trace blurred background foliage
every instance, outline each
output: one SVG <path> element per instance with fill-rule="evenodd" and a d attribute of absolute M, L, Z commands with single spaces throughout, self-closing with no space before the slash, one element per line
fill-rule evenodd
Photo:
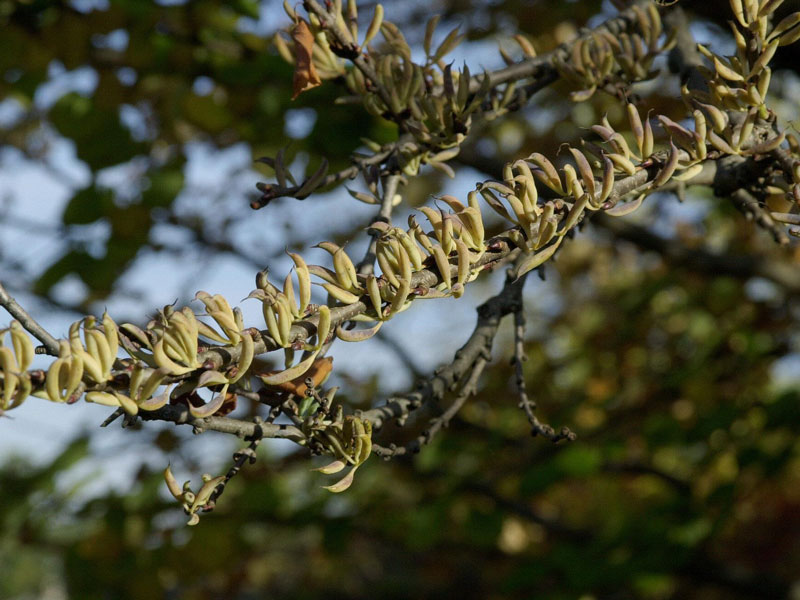
<path fill-rule="evenodd" d="M 529 281 L 526 379 L 544 420 L 576 430 L 578 441 L 557 447 L 533 438 L 514 393 L 509 330 L 503 332 L 480 393 L 433 443 L 412 459 L 364 464 L 356 484 L 342 497 L 326 493 L 306 454 L 262 445 L 258 460 L 231 482 L 216 511 L 191 530 L 163 488 L 161 470 L 169 459 L 185 474 L 224 468 L 233 445 L 211 450 L 170 427 L 125 432 L 144 449 L 127 488 L 94 487 L 92 436 L 82 433 L 52 461 L 35 463 L 23 456 L 8 456 L 0 467 L 0 598 L 532 598 L 797 598 L 800 593 L 800 397 L 798 356 L 798 287 L 760 276 L 754 264 L 798 269 L 800 252 L 779 247 L 708 190 L 688 190 L 685 205 L 661 195 L 621 227 L 598 220 L 562 251 L 544 281 Z M 146 258 L 194 252 L 234 257 L 254 272 L 288 247 L 305 248 L 325 233 L 280 222 L 281 214 L 313 213 L 329 199 L 281 200 L 255 214 L 248 208 L 259 174 L 249 167 L 206 188 L 191 187 L 186 174 L 194 148 L 245 148 L 250 160 L 288 148 L 296 169 L 315 168 L 323 156 L 340 169 L 363 137 L 387 142 L 394 128 L 351 105 L 335 105 L 336 83 L 322 85 L 291 103 L 291 70 L 270 46 L 270 36 L 289 21 L 276 1 L 0 0 L 0 171 L 25 161 L 42 167 L 68 190 L 58 224 L 39 230 L 3 204 L 4 226 L 53 240 L 53 251 L 32 267 L 4 245 L 0 267 L 10 290 L 29 291 L 59 311 L 96 311 L 129 291 L 121 281 Z M 458 23 L 471 33 L 455 58 L 490 67 L 499 65 L 495 46 L 520 29 L 544 52 L 612 12 L 602 2 L 438 0 L 432 3 L 387 4 L 387 12 L 415 46 L 431 13 L 446 15 L 441 30 Z M 554 157 L 563 141 L 573 143 L 605 112 L 613 122 L 623 117 L 616 100 L 597 94 L 589 103 L 571 104 L 558 83 L 510 118 L 483 126 L 461 157 L 456 182 L 492 177 L 502 162 L 537 151 Z M 787 121 L 798 118 L 798 44 L 777 53 L 773 104 Z M 725 47 L 727 1 L 685 2 L 697 37 Z M 387 390 L 367 372 L 347 371 L 345 395 L 354 407 L 366 407 Z M 679 115 L 674 77 L 636 88 L 650 108 Z M 410 184 L 408 202 L 418 206 L 450 183 L 430 173 Z M 280 244 L 253 247 L 237 233 L 242 222 L 256 222 L 264 239 L 284 230 Z M 363 227 L 367 218 L 348 221 L 335 235 L 344 241 Z M 15 202 L 32 216 L 39 200 L 35 193 Z M 56 149 L 66 144 L 71 168 L 66 174 Z M 59 284 L 78 278 L 79 292 L 60 293 Z M 433 370 L 407 359 L 395 368 Z M 400 357 L 415 350 L 398 336 Z M 166 225 L 174 244 L 154 232 Z M 334 196 L 340 206 L 350 206 L 347 194 Z M 454 348 L 469 334 L 452 333 Z M 680 260 L 663 248 L 684 249 Z"/>

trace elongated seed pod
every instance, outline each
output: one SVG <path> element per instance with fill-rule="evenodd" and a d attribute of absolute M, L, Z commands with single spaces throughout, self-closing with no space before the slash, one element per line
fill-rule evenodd
<path fill-rule="evenodd" d="M 562 227 L 558 234 L 560 235 L 564 235 L 573 228 L 580 218 L 589 202 L 590 197 L 587 193 L 576 200 L 571 208 L 562 222 Z"/>
<path fill-rule="evenodd" d="M 755 108 L 751 108 L 747 115 L 742 123 L 736 143 L 734 147 L 737 151 L 745 145 L 749 139 L 752 133 L 758 113 Z"/>
<path fill-rule="evenodd" d="M 399 260 L 400 272 L 403 278 L 409 281 L 411 280 L 413 270 L 411 261 L 408 253 L 402 245 L 398 244 L 396 249 L 399 255 Z"/>
<path fill-rule="evenodd" d="M 722 132 L 727 127 L 728 121 L 728 117 L 726 113 L 715 106 L 710 104 L 698 103 L 704 110 L 706 114 L 711 120 L 713 130 L 718 133 Z"/>
<path fill-rule="evenodd" d="M 493 193 L 490 189 L 481 186 L 479 192 L 484 199 L 491 208 L 504 219 L 513 223 L 519 224 L 518 219 L 510 215 L 504 206 Z M 430 249 L 428 253 L 431 253 Z"/>
<path fill-rule="evenodd" d="M 456 104 L 459 112 L 463 112 L 466 107 L 469 94 L 470 80 L 470 74 L 468 66 L 465 63 L 459 77 L 458 89 L 456 96 Z"/>
<path fill-rule="evenodd" d="M 292 308 L 287 297 L 282 293 L 278 295 L 276 303 L 272 306 L 275 308 L 278 320 L 278 325 L 282 341 L 285 346 L 290 344 L 290 331 L 293 320 L 292 317 Z"/>
<path fill-rule="evenodd" d="M 644 134 L 642 152 L 642 160 L 643 160 L 652 155 L 654 148 L 654 137 L 650 120 L 650 111 L 648 111 L 644 124 Z"/>
<path fill-rule="evenodd" d="M 0 400 L 0 409 L 7 409 L 11 404 L 12 398 L 15 394 L 19 379 L 17 372 L 19 371 L 17 362 L 10 348 L 0 347 L 0 370 L 3 374 L 3 394 Z"/>
<path fill-rule="evenodd" d="M 692 114 L 695 122 L 695 132 L 701 140 L 705 141 L 707 132 L 707 124 L 705 116 L 699 109 L 695 109 Z"/>
<path fill-rule="evenodd" d="M 550 242 L 556 233 L 557 223 L 556 218 L 552 217 L 544 218 L 539 222 L 539 230 L 537 240 L 534 249 L 538 250 Z"/>
<path fill-rule="evenodd" d="M 283 291 L 283 295 L 287 298 L 289 307 L 290 307 L 292 315 L 295 317 L 299 315 L 299 313 L 295 296 L 291 272 L 288 272 L 284 280 Z"/>
<path fill-rule="evenodd" d="M 583 185 L 591 197 L 594 197 L 596 192 L 594 175 L 590 165 L 585 155 L 580 150 L 570 147 L 570 151 L 575 161 L 579 171 Z M 576 190 L 581 189 L 581 185 L 573 190 L 573 195 L 576 199 L 583 195 L 583 194 L 576 195 Z"/>
<path fill-rule="evenodd" d="M 371 274 L 367 276 L 366 283 L 366 288 L 374 309 L 379 319 L 383 319 L 382 302 L 380 291 L 376 277 Z"/>
<path fill-rule="evenodd" d="M 447 289 L 451 288 L 450 264 L 441 246 L 437 245 L 433 247 L 433 254 L 437 267 L 440 272 L 443 281 Z"/>
<path fill-rule="evenodd" d="M 674 143 L 670 140 L 670 152 L 667 160 L 662 168 L 654 179 L 653 182 L 653 187 L 659 187 L 667 182 L 671 178 L 677 167 L 678 163 L 678 150 Z"/>
<path fill-rule="evenodd" d="M 615 153 L 611 153 L 606 155 L 614 165 L 616 169 L 630 176 L 634 174 L 636 170 L 635 166 L 629 159 L 622 155 Z"/>
<path fill-rule="evenodd" d="M 482 252 L 484 240 L 484 228 L 480 212 L 472 207 L 467 207 L 458 215 L 464 226 L 464 230 L 461 237 L 472 249 Z M 464 234 L 469 232 L 469 241 Z"/>
<path fill-rule="evenodd" d="M 107 342 L 112 356 L 113 357 L 112 364 L 116 358 L 119 348 L 119 341 L 118 328 L 116 324 L 105 310 L 102 317 L 102 321 L 105 337 Z"/>
<path fill-rule="evenodd" d="M 342 287 L 346 289 L 358 289 L 356 270 L 352 261 L 342 247 L 333 254 L 333 261 L 336 274 Z"/>
<path fill-rule="evenodd" d="M 378 263 L 384 276 L 391 285 L 395 287 L 399 287 L 399 282 L 395 270 L 385 252 L 378 252 L 377 257 Z"/>
<path fill-rule="evenodd" d="M 525 255 L 525 257 L 518 265 L 515 273 L 517 278 L 518 278 L 533 269 L 539 266 L 552 257 L 559 246 L 564 237 L 559 237 L 556 242 L 538 252 Z"/>
<path fill-rule="evenodd" d="M 407 254 L 415 271 L 421 270 L 423 266 L 422 264 L 423 258 L 422 254 L 413 238 L 406 232 L 398 228 L 396 231 L 397 238 Z"/>
<path fill-rule="evenodd" d="M 640 194 L 637 198 L 632 201 L 618 204 L 606 210 L 605 214 L 616 217 L 624 216 L 631 213 L 640 207 L 646 195 L 647 194 Z"/>
<path fill-rule="evenodd" d="M 689 152 L 694 146 L 694 138 L 691 131 L 663 115 L 658 115 L 658 118 L 664 129 L 672 138 L 680 146 Z"/>
<path fill-rule="evenodd" d="M 604 167 L 603 179 L 602 186 L 599 199 L 590 199 L 590 202 L 593 207 L 597 208 L 608 199 L 613 190 L 613 188 L 615 181 L 615 170 L 614 163 L 605 155 L 603 155 Z"/>
<path fill-rule="evenodd" d="M 575 169 L 569 163 L 563 166 L 563 170 L 565 177 L 566 188 L 571 193 L 572 197 L 576 199 L 583 195 L 584 191 L 582 186 L 577 176 Z"/>
<path fill-rule="evenodd" d="M 164 347 L 164 341 L 162 337 L 153 347 L 153 356 L 156 363 L 159 367 L 168 370 L 173 375 L 180 375 L 188 373 L 194 370 L 194 366 L 181 365 L 170 358 L 166 353 Z"/>
<path fill-rule="evenodd" d="M 116 357 L 111 355 L 111 349 L 105 336 L 99 330 L 93 329 L 83 331 L 87 342 L 87 349 L 90 339 L 93 343 L 93 347 L 94 351 L 92 355 L 99 363 L 104 379 L 108 379 Z"/>
<path fill-rule="evenodd" d="M 440 232 L 441 237 L 440 242 L 445 253 L 449 255 L 454 250 L 454 219 L 449 215 L 443 215 Z"/>
<path fill-rule="evenodd" d="M 400 284 L 391 302 L 390 309 L 390 315 L 393 316 L 401 311 L 410 292 L 410 281 L 406 279 L 401 279 Z"/>
<path fill-rule="evenodd" d="M 539 153 L 534 153 L 529 156 L 528 161 L 534 163 L 541 171 L 543 176 L 538 177 L 542 182 L 560 195 L 564 195 L 564 190 L 559 176 L 557 171 L 553 165 L 546 157 Z"/>
<path fill-rule="evenodd" d="M 695 164 L 682 171 L 680 174 L 673 175 L 673 179 L 684 182 L 690 180 L 699 174 L 703 169 L 703 164 Z"/>
<path fill-rule="evenodd" d="M 268 331 L 270 335 L 277 344 L 282 347 L 286 346 L 286 340 L 282 339 L 281 331 L 278 325 L 278 320 L 275 307 L 273 308 L 274 304 L 263 303 L 263 314 Z"/>
<path fill-rule="evenodd" d="M 334 284 L 325 283 L 321 286 L 335 299 L 345 304 L 352 304 L 358 302 L 360 298 L 359 296 Z"/>
<path fill-rule="evenodd" d="M 317 327 L 317 350 L 319 350 L 325 343 L 329 335 L 331 327 L 332 319 L 331 313 L 329 307 L 322 305 L 319 309 L 319 319 Z"/>
<path fill-rule="evenodd" d="M 734 15 L 736 19 L 742 27 L 746 29 L 749 23 L 747 21 L 745 15 L 744 8 L 742 4 L 742 0 L 730 0 L 730 4 Z"/>
<path fill-rule="evenodd" d="M 298 254 L 289 252 L 289 255 L 292 259 L 295 265 L 295 270 L 298 281 L 299 297 L 298 312 L 301 317 L 304 314 L 310 302 L 311 296 L 311 289 L 310 272 L 307 265 L 302 257 Z"/>
<path fill-rule="evenodd" d="M 726 141 L 715 133 L 714 131 L 708 131 L 708 140 L 712 145 L 713 147 L 722 152 L 728 154 L 738 154 L 737 150 L 736 150 Z"/>
<path fill-rule="evenodd" d="M 458 264 L 457 283 L 463 286 L 469 281 L 471 262 L 469 250 L 464 242 L 460 240 L 456 240 L 456 246 L 458 258 Z"/>
<path fill-rule="evenodd" d="M 634 104 L 628 103 L 626 106 L 629 122 L 637 144 L 640 159 L 644 159 L 646 155 L 644 151 L 644 128 L 638 111 Z"/>
<path fill-rule="evenodd" d="M 713 54 L 712 61 L 715 69 L 718 75 L 729 81 L 736 82 L 744 82 L 745 80 L 744 76 L 739 72 L 724 62 L 717 56 Z"/>
<path fill-rule="evenodd" d="M 185 361 L 188 364 L 193 363 L 197 352 L 197 339 L 198 331 L 193 313 L 190 310 L 191 318 L 188 317 L 184 311 L 174 313 L 170 318 L 169 328 L 163 332 L 162 339 L 175 349 L 175 358 Z"/>
<path fill-rule="evenodd" d="M 518 160 L 513 163 L 513 167 L 520 173 L 514 179 L 519 182 L 521 188 L 519 196 L 523 204 L 525 214 L 533 214 L 537 212 L 538 192 L 533 175 L 529 165 L 523 160 Z"/>
<path fill-rule="evenodd" d="M 28 369 L 32 363 L 35 352 L 34 347 L 30 339 L 25 333 L 19 321 L 13 320 L 10 325 L 10 335 L 19 371 L 24 371 Z"/>

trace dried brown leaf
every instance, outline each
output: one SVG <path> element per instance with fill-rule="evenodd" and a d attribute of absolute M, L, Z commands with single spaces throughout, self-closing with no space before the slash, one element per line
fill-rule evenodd
<path fill-rule="evenodd" d="M 294 45 L 295 68 L 293 82 L 293 93 L 292 100 L 296 99 L 301 93 L 320 85 L 321 81 L 313 63 L 312 54 L 314 43 L 314 38 L 306 22 L 302 19 L 297 21 L 291 32 Z"/>

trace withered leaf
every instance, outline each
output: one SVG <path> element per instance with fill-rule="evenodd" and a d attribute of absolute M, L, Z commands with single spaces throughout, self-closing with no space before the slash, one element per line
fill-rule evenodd
<path fill-rule="evenodd" d="M 314 42 L 314 38 L 307 23 L 300 18 L 292 29 L 291 33 L 294 44 L 295 66 L 293 81 L 293 93 L 292 100 L 296 99 L 302 92 L 320 85 L 321 81 L 313 63 L 312 56 Z"/>
<path fill-rule="evenodd" d="M 314 387 L 321 385 L 331 373 L 332 369 L 333 357 L 324 357 L 326 358 L 316 359 L 309 369 L 295 379 L 278 384 L 270 385 L 266 385 L 267 389 L 291 393 L 303 397 L 308 389 L 305 382 L 307 378 L 311 378 L 313 383 Z M 272 376 L 281 373 L 281 371 L 270 371 L 270 372 L 256 374 L 262 378 Z"/>

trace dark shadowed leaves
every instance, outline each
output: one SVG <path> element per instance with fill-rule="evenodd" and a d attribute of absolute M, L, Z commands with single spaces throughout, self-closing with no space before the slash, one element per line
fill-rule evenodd
<path fill-rule="evenodd" d="M 116 111 L 97 107 L 91 99 L 75 93 L 64 95 L 55 105 L 50 112 L 50 120 L 60 133 L 74 142 L 78 158 L 84 161 L 94 170 L 114 165 L 131 159 L 143 150 L 143 146 L 134 142 L 128 129 L 122 124 Z"/>

